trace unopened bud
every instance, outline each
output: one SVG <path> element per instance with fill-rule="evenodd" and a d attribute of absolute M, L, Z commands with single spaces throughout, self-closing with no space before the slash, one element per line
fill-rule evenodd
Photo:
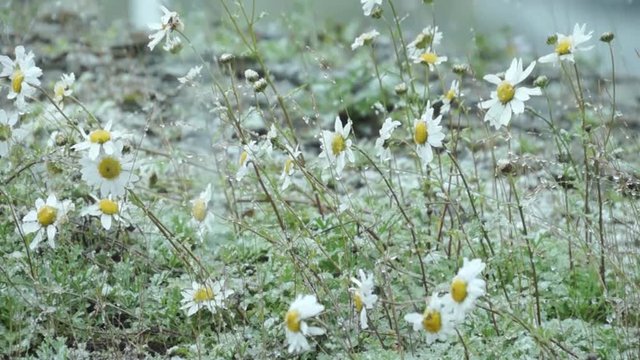
<path fill-rule="evenodd" d="M 407 93 L 407 86 L 405 83 L 401 83 L 397 85 L 396 85 L 394 89 L 396 94 L 399 95 L 403 95 Z"/>
<path fill-rule="evenodd" d="M 546 41 L 547 45 L 555 45 L 557 42 L 558 38 L 557 34 L 552 35 L 548 36 Z"/>
<path fill-rule="evenodd" d="M 543 75 L 539 76 L 534 80 L 533 85 L 540 88 L 544 88 L 548 85 L 549 81 L 548 77 Z"/>
<path fill-rule="evenodd" d="M 247 69 L 244 73 L 245 78 L 248 82 L 253 83 L 254 83 L 260 79 L 260 75 L 255 71 L 251 69 Z"/>
<path fill-rule="evenodd" d="M 610 43 L 614 38 L 615 37 L 613 33 L 611 32 L 604 32 L 600 37 L 600 41 L 607 43 Z"/>
<path fill-rule="evenodd" d="M 264 91 L 268 85 L 266 80 L 263 78 L 261 78 L 256 81 L 253 83 L 254 91 L 259 93 Z"/>
<path fill-rule="evenodd" d="M 455 64 L 452 69 L 453 73 L 457 74 L 458 75 L 462 75 L 466 74 L 469 70 L 469 68 L 467 64 Z"/>
<path fill-rule="evenodd" d="M 225 53 L 221 55 L 218 60 L 220 64 L 229 64 L 230 62 L 234 60 L 234 55 L 229 53 Z"/>

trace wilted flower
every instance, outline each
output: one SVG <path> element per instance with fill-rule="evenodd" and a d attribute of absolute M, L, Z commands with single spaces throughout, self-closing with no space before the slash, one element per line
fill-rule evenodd
<path fill-rule="evenodd" d="M 18 124 L 18 113 L 11 113 L 7 114 L 4 110 L 0 109 L 0 157 L 6 157 L 9 153 L 11 146 L 22 139 L 27 135 L 27 131 L 16 127 Z"/>
<path fill-rule="evenodd" d="M 386 141 L 390 138 L 394 130 L 402 124 L 398 121 L 395 121 L 390 118 L 386 118 L 379 132 L 379 136 L 376 140 L 375 144 L 376 154 L 382 161 L 386 161 L 391 158 L 391 154 L 389 148 L 384 146 Z"/>
<path fill-rule="evenodd" d="M 162 6 L 160 7 L 164 14 L 161 19 L 161 24 L 150 24 L 149 27 L 152 30 L 156 30 L 156 32 L 148 36 L 150 40 L 148 47 L 152 50 L 162 39 L 166 37 L 165 50 L 169 51 L 176 46 L 174 38 L 178 38 L 171 35 L 174 30 L 182 31 L 184 29 L 184 25 L 181 20 L 177 12 L 169 11 L 166 7 Z M 177 39 L 178 43 L 181 40 Z"/>
<path fill-rule="evenodd" d="M 366 16 L 371 16 L 372 12 L 376 6 L 381 6 L 382 2 L 382 0 L 360 0 L 365 17 Z"/>
<path fill-rule="evenodd" d="M 294 302 L 290 305 L 289 309 L 285 315 L 284 322 L 289 354 L 290 353 L 307 351 L 311 348 L 306 338 L 307 335 L 312 336 L 325 334 L 325 330 L 318 327 L 308 326 L 304 320 L 317 316 L 324 310 L 324 306 L 318 303 L 315 295 L 298 295 Z"/>
<path fill-rule="evenodd" d="M 351 49 L 354 50 L 365 45 L 370 45 L 376 37 L 377 38 L 380 34 L 378 31 L 374 29 L 374 30 L 367 32 L 366 32 L 362 34 L 356 38 L 351 46 Z"/>

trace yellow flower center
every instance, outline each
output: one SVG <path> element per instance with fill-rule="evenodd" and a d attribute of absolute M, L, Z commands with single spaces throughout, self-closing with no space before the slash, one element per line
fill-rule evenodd
<path fill-rule="evenodd" d="M 421 55 L 420 54 L 420 59 L 422 63 L 433 65 L 437 62 L 438 57 L 436 53 L 430 52 L 429 52 Z"/>
<path fill-rule="evenodd" d="M 288 175 L 293 167 L 294 163 L 292 159 L 288 158 L 285 162 L 284 167 L 284 173 Z"/>
<path fill-rule="evenodd" d="M 22 85 L 25 77 L 24 73 L 21 69 L 17 68 L 14 72 L 13 75 L 12 84 L 11 82 L 13 92 L 18 93 L 20 93 L 22 89 Z"/>
<path fill-rule="evenodd" d="M 0 124 L 0 141 L 6 141 L 10 139 L 12 134 L 11 127 L 8 125 Z"/>
<path fill-rule="evenodd" d="M 423 315 L 423 319 L 422 323 L 425 330 L 432 333 L 436 333 L 440 331 L 442 326 L 441 315 L 438 311 L 429 308 L 425 310 Z"/>
<path fill-rule="evenodd" d="M 99 129 L 92 132 L 89 136 L 89 138 L 92 143 L 103 144 L 111 140 L 111 135 L 109 131 L 103 129 Z"/>
<path fill-rule="evenodd" d="M 292 332 L 300 332 L 300 313 L 296 310 L 290 310 L 286 313 L 285 318 L 285 323 L 288 330 Z"/>
<path fill-rule="evenodd" d="M 356 310 L 358 313 L 362 310 L 363 306 L 363 301 L 362 296 L 358 292 L 354 293 L 354 303 Z"/>
<path fill-rule="evenodd" d="M 331 143 L 331 147 L 333 154 L 337 156 L 339 154 L 343 151 L 344 151 L 346 147 L 346 143 L 345 140 L 342 135 L 338 134 L 335 134 L 333 138 Z"/>
<path fill-rule="evenodd" d="M 452 101 L 456 96 L 455 90 L 451 89 L 446 93 L 445 97 L 447 100 Z"/>
<path fill-rule="evenodd" d="M 502 104 L 505 104 L 512 100 L 515 94 L 515 88 L 509 82 L 505 81 L 504 81 L 498 85 L 497 90 L 497 94 L 498 98 Z"/>
<path fill-rule="evenodd" d="M 54 88 L 54 96 L 57 98 L 61 99 L 64 97 L 64 93 L 66 89 L 64 85 L 60 84 L 56 84 Z"/>
<path fill-rule="evenodd" d="M 39 224 L 45 227 L 50 225 L 54 223 L 56 219 L 57 215 L 57 211 L 58 210 L 53 207 L 46 205 L 45 204 L 37 213 L 37 220 Z"/>
<path fill-rule="evenodd" d="M 117 178 L 120 174 L 122 169 L 120 161 L 116 158 L 107 156 L 100 161 L 98 165 L 98 172 L 103 178 L 111 180 Z"/>
<path fill-rule="evenodd" d="M 416 124 L 414 132 L 414 140 L 416 144 L 421 145 L 425 144 L 427 140 L 429 135 L 426 121 L 420 121 Z"/>
<path fill-rule="evenodd" d="M 243 151 L 240 156 L 240 160 L 239 163 L 241 166 L 244 165 L 247 160 L 248 156 L 248 153 L 245 151 Z"/>
<path fill-rule="evenodd" d="M 211 288 L 207 286 L 202 286 L 204 287 L 200 287 L 194 294 L 193 297 L 193 301 L 198 303 L 211 300 L 214 298 L 214 294 L 212 289 Z"/>
<path fill-rule="evenodd" d="M 194 200 L 191 213 L 192 213 L 193 218 L 199 222 L 201 222 L 205 219 L 206 215 L 207 205 L 202 199 L 198 198 L 198 199 Z"/>
<path fill-rule="evenodd" d="M 119 208 L 117 202 L 115 202 L 109 199 L 101 199 L 99 202 L 99 208 L 102 213 L 108 215 L 113 215 L 118 213 Z"/>
<path fill-rule="evenodd" d="M 467 283 L 463 280 L 457 277 L 453 280 L 450 291 L 452 297 L 457 303 L 461 303 L 466 299 L 467 295 Z"/>
<path fill-rule="evenodd" d="M 559 41 L 556 45 L 555 50 L 558 55 L 566 55 L 570 53 L 571 53 L 571 43 L 570 39 L 566 38 L 564 39 Z"/>

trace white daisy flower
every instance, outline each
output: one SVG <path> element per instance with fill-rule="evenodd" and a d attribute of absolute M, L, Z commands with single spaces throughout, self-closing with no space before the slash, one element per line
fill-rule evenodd
<path fill-rule="evenodd" d="M 470 261 L 466 258 L 464 258 L 463 267 L 459 270 L 457 274 L 453 279 L 451 283 L 450 295 L 454 305 L 459 307 L 462 312 L 465 312 L 473 308 L 476 300 L 485 294 L 485 281 L 479 277 L 480 273 L 484 270 L 485 266 L 481 259 L 475 259 Z"/>
<path fill-rule="evenodd" d="M 443 105 L 440 110 L 441 114 L 445 114 L 450 111 L 451 103 L 455 100 L 464 95 L 459 90 L 459 80 L 453 80 L 448 91 L 443 95 L 442 100 Z"/>
<path fill-rule="evenodd" d="M 192 67 L 185 76 L 177 78 L 181 85 L 179 86 L 188 86 L 186 85 L 195 86 L 196 84 L 196 78 L 200 77 L 200 74 L 202 69 L 202 65 Z"/>
<path fill-rule="evenodd" d="M 240 154 L 239 163 L 239 167 L 236 173 L 236 180 L 240 182 L 249 171 L 249 165 L 258 154 L 260 149 L 257 146 L 255 141 L 252 141 L 248 144 L 244 145 L 241 153 Z"/>
<path fill-rule="evenodd" d="M 211 199 L 211 184 L 208 184 L 207 188 L 202 192 L 195 199 L 191 200 L 192 207 L 191 208 L 191 213 L 192 217 L 191 222 L 197 227 L 200 234 L 201 241 L 203 240 L 202 235 L 203 230 L 204 230 L 208 213 L 208 205 Z"/>
<path fill-rule="evenodd" d="M 234 293 L 234 291 L 225 287 L 224 281 L 215 281 L 207 280 L 202 284 L 196 282 L 192 282 L 192 288 L 183 290 L 182 293 L 183 298 L 181 301 L 182 304 L 181 309 L 186 311 L 187 316 L 191 316 L 201 309 L 208 309 L 212 314 L 216 314 L 217 308 L 224 308 L 224 300 Z"/>
<path fill-rule="evenodd" d="M 74 72 L 69 74 L 62 74 L 61 79 L 54 84 L 54 97 L 53 99 L 59 107 L 63 108 L 63 99 L 69 96 L 74 92 L 71 88 L 75 81 L 75 76 Z"/>
<path fill-rule="evenodd" d="M 559 33 L 557 33 L 557 40 L 554 52 L 539 58 L 538 61 L 541 63 L 550 63 L 557 64 L 564 60 L 574 62 L 574 52 L 587 51 L 593 48 L 593 46 L 582 47 L 580 46 L 592 38 L 593 31 L 585 34 L 586 24 L 583 24 L 581 28 L 579 24 L 575 24 L 572 34 L 567 36 Z"/>
<path fill-rule="evenodd" d="M 371 44 L 375 38 L 377 38 L 380 34 L 377 30 L 373 30 L 368 32 L 366 32 L 362 34 L 356 38 L 351 46 L 351 49 L 354 50 L 363 46 Z"/>
<path fill-rule="evenodd" d="M 430 344 L 437 340 L 444 341 L 451 336 L 455 335 L 455 328 L 456 322 L 460 319 L 448 298 L 438 296 L 437 293 L 433 293 L 427 307 L 423 313 L 412 313 L 405 315 L 404 319 L 413 325 L 414 331 L 425 330 L 427 343 Z"/>
<path fill-rule="evenodd" d="M 350 288 L 350 290 L 353 294 L 353 299 L 356 310 L 359 314 L 361 329 L 368 329 L 367 316 L 367 309 L 372 309 L 378 299 L 377 295 L 373 295 L 374 283 L 373 272 L 368 277 L 360 268 L 359 273 L 360 280 L 352 277 L 351 281 L 358 287 L 354 288 Z"/>
<path fill-rule="evenodd" d="M 133 158 L 129 156 L 122 156 L 122 144 L 118 143 L 112 154 L 101 154 L 95 160 L 87 157 L 80 159 L 80 163 L 82 167 L 82 179 L 86 181 L 89 186 L 97 186 L 100 190 L 100 195 L 103 197 L 110 195 L 117 197 L 125 195 L 125 189 L 129 184 L 138 180 L 138 176 L 132 173 L 133 169 Z"/>
<path fill-rule="evenodd" d="M 383 0 L 360 0 L 365 17 L 366 16 L 370 16 L 372 12 L 376 5 L 381 7 L 382 1 Z"/>
<path fill-rule="evenodd" d="M 35 65 L 34 56 L 33 52 L 25 53 L 24 46 L 17 46 L 15 49 L 15 61 L 4 55 L 0 56 L 0 62 L 3 66 L 2 72 L 0 72 L 0 77 L 8 77 L 11 81 L 11 85 L 9 89 L 8 99 L 15 99 L 17 108 L 23 110 L 26 106 L 26 98 L 32 97 L 36 91 L 35 87 L 40 85 L 40 80 L 38 79 L 42 74 L 42 70 Z"/>
<path fill-rule="evenodd" d="M 270 128 L 270 129 L 266 135 L 266 139 L 261 145 L 260 150 L 262 154 L 266 154 L 270 156 L 272 154 L 273 148 L 273 141 L 277 136 L 277 132 L 276 128 L 274 124 L 272 124 Z"/>
<path fill-rule="evenodd" d="M 174 30 L 183 31 L 184 29 L 184 25 L 177 12 L 169 11 L 166 7 L 162 6 L 160 7 L 164 14 L 161 19 L 161 24 L 150 24 L 149 27 L 152 30 L 156 30 L 156 32 L 148 36 L 151 41 L 147 44 L 151 51 L 162 39 L 166 37 L 165 50 L 171 50 L 167 48 L 169 43 L 173 41 L 171 34 Z"/>
<path fill-rule="evenodd" d="M 64 200 L 60 202 L 56 199 L 55 195 L 51 194 L 47 198 L 46 202 L 40 198 L 36 200 L 35 205 L 36 209 L 29 212 L 23 218 L 22 230 L 25 234 L 36 233 L 34 238 L 31 242 L 29 246 L 31 250 L 35 249 L 43 239 L 43 233 L 46 233 L 48 243 L 51 248 L 55 248 L 55 236 L 61 225 L 67 221 L 67 212 L 73 210 L 74 206 L 70 200 Z"/>
<path fill-rule="evenodd" d="M 300 152 L 298 144 L 295 149 L 291 149 L 287 144 L 287 149 L 289 150 L 290 154 L 284 163 L 283 170 L 281 174 L 280 179 L 282 181 L 281 190 L 286 190 L 290 186 L 292 177 L 296 171 L 295 166 L 295 161 L 301 154 L 301 150 Z"/>
<path fill-rule="evenodd" d="M 317 316 L 324 310 L 324 306 L 318 303 L 315 295 L 298 295 L 294 302 L 290 305 L 289 309 L 285 315 L 284 321 L 285 325 L 286 338 L 288 345 L 288 353 L 295 353 L 302 352 L 312 349 L 306 338 L 307 335 L 312 336 L 321 335 L 325 333 L 324 329 L 317 327 L 308 326 L 304 320 Z"/>
<path fill-rule="evenodd" d="M 433 50 L 430 47 L 427 51 L 420 54 L 414 58 L 414 63 L 420 63 L 428 66 L 430 71 L 435 71 L 436 65 L 440 65 L 442 63 L 447 61 L 449 59 L 445 56 L 440 56 Z"/>
<path fill-rule="evenodd" d="M 495 74 L 485 75 L 483 79 L 497 86 L 496 90 L 491 92 L 491 99 L 482 102 L 479 106 L 483 109 L 489 109 L 484 116 L 484 122 L 489 121 L 491 125 L 498 129 L 502 126 L 506 126 L 510 121 L 512 114 L 519 114 L 523 113 L 525 109 L 524 102 L 530 99 L 530 95 L 541 95 L 541 91 L 539 88 L 515 87 L 530 75 L 536 63 L 534 60 L 523 72 L 523 67 L 522 60 L 514 58 L 504 76 L 504 80 Z"/>
<path fill-rule="evenodd" d="M 440 123 L 442 117 L 441 113 L 437 118 L 433 119 L 433 109 L 428 101 L 425 111 L 420 119 L 414 120 L 414 141 L 416 144 L 416 151 L 424 166 L 426 166 L 433 160 L 433 154 L 432 147 L 442 147 L 442 141 L 445 136 L 443 132 Z"/>
<path fill-rule="evenodd" d="M 18 113 L 11 113 L 7 114 L 4 110 L 0 109 L 0 157 L 5 157 L 7 156 L 12 145 L 22 140 L 27 135 L 27 131 L 16 127 L 18 124 Z"/>
<path fill-rule="evenodd" d="M 110 196 L 103 198 L 92 196 L 96 202 L 81 211 L 81 216 L 87 216 L 85 215 L 100 217 L 101 226 L 106 230 L 110 230 L 111 226 L 114 221 L 121 222 L 125 220 L 122 215 L 126 207 L 125 202 L 114 200 L 112 196 Z"/>
<path fill-rule="evenodd" d="M 344 168 L 346 161 L 353 162 L 355 161 L 354 155 L 351 149 L 352 141 L 348 137 L 351 130 L 352 123 L 349 119 L 347 125 L 343 127 L 340 118 L 336 117 L 334 125 L 334 132 L 328 131 L 322 131 L 321 138 L 321 145 L 322 151 L 318 158 L 327 159 L 322 169 L 326 169 L 332 166 L 334 166 L 338 177 L 340 177 Z"/>
<path fill-rule="evenodd" d="M 394 130 L 402 124 L 398 121 L 395 121 L 390 118 L 386 118 L 379 132 L 379 136 L 376 140 L 375 144 L 376 154 L 382 161 L 386 161 L 391 158 L 391 154 L 389 148 L 384 146 L 385 142 L 390 138 Z"/>
<path fill-rule="evenodd" d="M 112 125 L 112 120 L 110 120 L 104 128 L 95 130 L 87 135 L 83 133 L 85 141 L 73 145 L 72 148 L 77 151 L 83 151 L 88 149 L 88 158 L 92 159 L 96 159 L 101 153 L 109 155 L 114 153 L 118 147 L 122 148 L 122 144 L 118 141 L 122 136 L 121 132 L 111 131 Z"/>
<path fill-rule="evenodd" d="M 439 32 L 437 26 L 433 27 L 430 26 L 423 29 L 421 33 L 417 35 L 415 39 L 407 45 L 407 54 L 409 58 L 414 60 L 418 58 L 428 49 L 433 49 L 441 43 L 443 37 L 442 32 Z"/>

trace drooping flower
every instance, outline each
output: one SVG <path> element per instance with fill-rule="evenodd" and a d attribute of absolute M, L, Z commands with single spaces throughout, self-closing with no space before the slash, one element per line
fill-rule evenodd
<path fill-rule="evenodd" d="M 377 6 L 381 6 L 382 2 L 382 0 L 360 0 L 365 17 L 366 16 L 371 16 L 373 9 Z"/>
<path fill-rule="evenodd" d="M 460 93 L 459 84 L 458 80 L 453 80 L 451 84 L 450 89 L 443 95 L 442 100 L 443 105 L 440 110 L 441 114 L 446 114 L 450 111 L 451 103 L 455 100 L 462 96 L 462 93 Z"/>
<path fill-rule="evenodd" d="M 211 184 L 208 184 L 207 188 L 202 192 L 195 199 L 191 200 L 192 207 L 191 208 L 191 214 L 192 216 L 191 221 L 197 228 L 200 235 L 200 239 L 203 240 L 202 233 L 205 227 L 206 222 L 208 215 L 208 205 L 211 199 Z"/>
<path fill-rule="evenodd" d="M 125 221 L 122 214 L 127 205 L 122 201 L 114 200 L 112 196 L 101 198 L 94 196 L 92 196 L 96 202 L 81 211 L 81 216 L 87 216 L 85 215 L 100 217 L 101 226 L 106 230 L 110 230 L 111 226 L 114 221 L 121 222 Z"/>
<path fill-rule="evenodd" d="M 74 72 L 69 74 L 62 74 L 61 79 L 54 84 L 54 96 L 53 100 L 58 106 L 62 108 L 64 104 L 63 102 L 64 98 L 70 96 L 73 92 L 71 87 L 75 81 L 75 76 Z"/>
<path fill-rule="evenodd" d="M 353 295 L 354 304 L 356 311 L 359 315 L 361 329 L 368 329 L 367 316 L 367 309 L 372 309 L 378 299 L 377 295 L 373 294 L 374 286 L 374 281 L 373 274 L 366 275 L 363 270 L 359 270 L 359 279 L 353 278 L 352 276 L 351 280 L 357 287 L 349 289 Z"/>
<path fill-rule="evenodd" d="M 298 295 L 294 302 L 290 305 L 289 309 L 285 315 L 284 320 L 285 330 L 289 353 L 294 353 L 303 352 L 312 349 L 305 336 L 312 336 L 321 335 L 325 333 L 324 329 L 318 327 L 308 326 L 304 320 L 317 316 L 324 310 L 324 306 L 318 303 L 315 295 Z"/>
<path fill-rule="evenodd" d="M 202 65 L 192 67 L 187 73 L 185 76 L 177 78 L 181 85 L 179 86 L 194 86 L 196 85 L 196 81 L 195 81 L 200 75 L 202 69 Z"/>
<path fill-rule="evenodd" d="M 32 210 L 23 217 L 22 231 L 26 234 L 35 233 L 35 236 L 28 247 L 32 250 L 36 248 L 42 240 L 45 232 L 50 247 L 55 249 L 55 238 L 60 226 L 67 221 L 67 213 L 75 208 L 70 200 L 58 201 L 55 195 L 50 194 L 46 201 L 40 198 L 36 200 L 35 205 L 36 209 Z"/>
<path fill-rule="evenodd" d="M 504 76 L 504 80 L 497 75 L 493 74 L 485 75 L 483 79 L 497 86 L 496 90 L 491 92 L 491 99 L 482 102 L 479 106 L 483 109 L 488 109 L 484 117 L 484 121 L 487 121 L 498 130 L 502 126 L 506 126 L 511 121 L 512 114 L 521 114 L 525 111 L 524 102 L 530 99 L 530 95 L 541 95 L 541 90 L 537 88 L 518 87 L 518 85 L 530 75 L 536 63 L 534 60 L 523 72 L 523 67 L 522 60 L 514 58 Z"/>
<path fill-rule="evenodd" d="M 38 79 L 42 74 L 42 70 L 36 66 L 33 52 L 25 53 L 24 46 L 17 46 L 15 49 L 15 60 L 11 60 L 8 56 L 0 55 L 0 62 L 3 66 L 2 72 L 0 72 L 0 77 L 8 77 L 11 81 L 11 85 L 9 89 L 8 99 L 15 99 L 16 105 L 19 110 L 24 110 L 26 106 L 26 98 L 32 97 L 36 91 L 35 87 L 40 86 L 40 80 Z"/>
<path fill-rule="evenodd" d="M 323 130 L 321 136 L 321 145 L 322 151 L 319 157 L 326 160 L 322 169 L 326 169 L 330 167 L 335 167 L 336 175 L 340 177 L 347 161 L 351 162 L 355 161 L 354 155 L 351 149 L 352 141 L 348 138 L 352 125 L 350 119 L 344 127 L 339 117 L 336 117 L 334 125 L 334 132 Z"/>
<path fill-rule="evenodd" d="M 429 101 L 421 118 L 414 120 L 414 131 L 413 135 L 417 153 L 425 167 L 433 160 L 433 152 L 432 147 L 442 147 L 442 141 L 445 136 L 443 132 L 440 123 L 442 116 L 440 113 L 434 120 L 433 115 L 433 109 Z"/>
<path fill-rule="evenodd" d="M 375 38 L 377 38 L 380 34 L 377 30 L 373 30 L 368 32 L 366 32 L 362 34 L 356 38 L 351 46 L 351 50 L 355 50 L 363 46 L 371 44 Z"/>
<path fill-rule="evenodd" d="M 446 297 L 441 297 L 434 293 L 431 298 L 425 310 L 422 314 L 418 313 L 412 313 L 405 315 L 404 320 L 412 324 L 414 331 L 419 331 L 424 330 L 426 334 L 426 340 L 429 345 L 437 340 L 446 341 L 450 336 L 455 335 L 455 326 L 460 317 L 451 303 Z"/>
<path fill-rule="evenodd" d="M 121 133 L 116 131 L 112 131 L 112 120 L 110 120 L 104 128 L 98 129 L 91 132 L 87 135 L 83 133 L 85 140 L 72 146 L 75 151 L 83 151 L 88 150 L 87 155 L 89 159 L 96 159 L 101 153 L 103 154 L 110 155 L 114 153 L 118 147 L 122 148 L 123 144 L 119 141 L 122 137 Z"/>
<path fill-rule="evenodd" d="M 16 127 L 18 124 L 18 113 L 11 113 L 7 114 L 4 110 L 0 109 L 0 157 L 6 157 L 9 153 L 11 146 L 23 139 L 27 135 L 27 131 Z"/>
<path fill-rule="evenodd" d="M 476 300 L 485 294 L 485 281 L 479 277 L 480 273 L 484 270 L 485 266 L 481 259 L 475 259 L 470 261 L 466 258 L 464 258 L 463 266 L 458 272 L 451 282 L 450 291 L 451 300 L 455 306 L 459 307 L 462 312 L 465 312 L 473 308 Z"/>
<path fill-rule="evenodd" d="M 224 308 L 224 301 L 235 292 L 234 291 L 226 287 L 223 281 L 211 281 L 210 279 L 205 281 L 201 284 L 197 282 L 192 282 L 192 288 L 183 290 L 182 293 L 183 298 L 181 301 L 182 304 L 181 309 L 186 311 L 187 316 L 191 316 L 201 309 L 207 309 L 213 314 L 217 313 L 217 308 Z"/>
<path fill-rule="evenodd" d="M 166 37 L 165 51 L 166 49 L 168 51 L 175 47 L 175 40 L 172 38 L 176 38 L 179 43 L 179 37 L 171 35 L 174 30 L 183 31 L 184 29 L 184 25 L 177 12 L 169 11 L 166 7 L 162 6 L 160 7 L 164 14 L 161 18 L 161 23 L 157 24 L 150 24 L 149 27 L 151 30 L 155 30 L 157 31 L 149 36 L 150 41 L 148 45 L 149 49 L 152 51 L 157 44 L 164 38 Z"/>
<path fill-rule="evenodd" d="M 260 149 L 257 146 L 255 141 L 251 141 L 250 143 L 243 146 L 240 154 L 239 163 L 239 167 L 236 173 L 236 180 L 241 181 L 248 172 L 250 164 L 258 154 Z"/>
<path fill-rule="evenodd" d="M 138 176 L 133 173 L 133 159 L 129 156 L 122 156 L 122 143 L 116 143 L 117 145 L 111 154 L 101 154 L 95 160 L 88 157 L 81 158 L 80 163 L 82 167 L 82 178 L 89 186 L 95 186 L 100 189 L 100 195 L 104 197 L 111 195 L 115 197 L 125 196 L 125 189 L 129 184 L 138 180 Z"/>
<path fill-rule="evenodd" d="M 585 33 L 586 27 L 586 23 L 579 27 L 579 24 L 575 24 L 572 35 L 564 35 L 557 32 L 557 40 L 555 44 L 555 48 L 553 52 L 538 59 L 539 63 L 550 63 L 557 64 L 564 60 L 575 62 L 574 53 L 582 51 L 587 51 L 593 48 L 593 46 L 582 47 L 583 44 L 591 39 L 593 32 Z"/>
<path fill-rule="evenodd" d="M 290 186 L 292 177 L 296 170 L 295 160 L 301 155 L 301 151 L 299 149 L 299 145 L 296 145 L 296 149 L 292 149 L 286 144 L 287 149 L 290 154 L 285 161 L 283 168 L 283 170 L 281 174 L 280 179 L 282 181 L 281 190 L 286 190 Z"/>
<path fill-rule="evenodd" d="M 395 121 L 391 118 L 386 118 L 379 132 L 379 136 L 376 140 L 375 144 L 376 154 L 382 161 L 386 161 L 391 158 L 391 154 L 389 148 L 384 146 L 386 141 L 390 138 L 394 130 L 402 124 L 398 121 Z"/>
<path fill-rule="evenodd" d="M 441 32 L 439 32 L 437 26 L 433 27 L 430 26 L 423 29 L 417 36 L 414 40 L 407 45 L 407 53 L 408 57 L 414 61 L 417 59 L 429 49 L 435 49 L 441 42 L 443 37 Z"/>

